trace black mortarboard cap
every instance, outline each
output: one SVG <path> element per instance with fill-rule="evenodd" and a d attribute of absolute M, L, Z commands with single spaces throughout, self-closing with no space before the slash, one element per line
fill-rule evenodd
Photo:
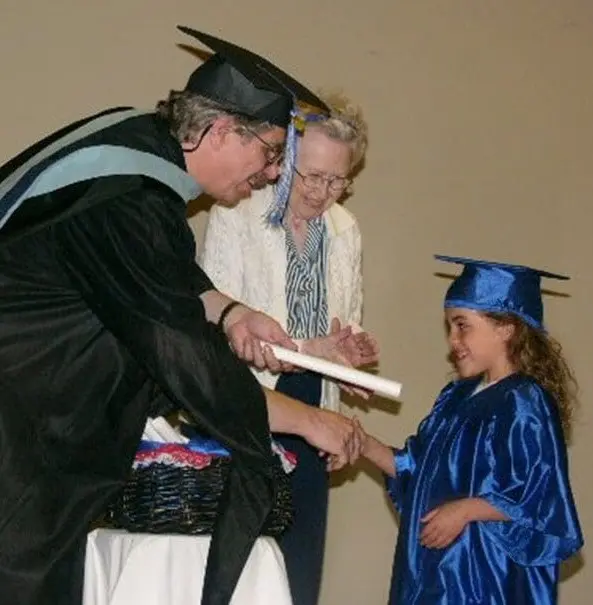
<path fill-rule="evenodd" d="M 329 108 L 320 98 L 302 84 L 266 59 L 248 50 L 216 37 L 184 26 L 178 26 L 179 30 L 195 38 L 212 50 L 215 54 L 196 69 L 191 75 L 185 89 L 218 102 L 230 111 L 252 119 L 264 121 L 285 128 L 289 125 L 295 102 L 311 106 L 324 113 L 329 113 Z"/>

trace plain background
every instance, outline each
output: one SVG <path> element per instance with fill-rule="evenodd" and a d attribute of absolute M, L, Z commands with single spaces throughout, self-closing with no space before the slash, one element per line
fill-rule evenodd
<path fill-rule="evenodd" d="M 265 54 L 311 85 L 342 89 L 363 106 L 370 124 L 371 141 L 366 165 L 347 204 L 359 218 L 364 240 L 365 326 L 381 338 L 383 375 L 404 383 L 401 405 L 376 400 L 368 410 L 357 409 L 368 429 L 393 444 L 400 444 L 428 411 L 438 391 L 448 379 L 441 306 L 448 280 L 434 273 L 457 271 L 432 260 L 433 252 L 524 263 L 572 275 L 571 282 L 545 284 L 564 295 L 546 297 L 548 327 L 561 341 L 580 380 L 583 406 L 570 455 L 573 485 L 586 537 L 593 526 L 593 430 L 589 406 L 593 394 L 591 301 L 592 297 L 593 105 L 593 4 L 588 0 L 331 0 L 270 1 L 125 0 L 0 0 L 0 45 L 2 93 L 0 97 L 0 160 L 4 160 L 60 125 L 109 106 L 132 105 L 149 108 L 171 88 L 182 87 L 198 59 L 176 45 L 192 42 L 174 29 L 178 23 L 216 33 Z M 322 605 L 382 604 L 386 599 L 397 527 L 377 477 L 364 471 L 335 478 L 339 485 L 332 491 L 329 536 Z M 593 571 L 587 549 L 565 569 L 561 603 L 583 605 L 591 602 Z M 199 237 L 204 226 L 202 212 L 191 220 Z"/>

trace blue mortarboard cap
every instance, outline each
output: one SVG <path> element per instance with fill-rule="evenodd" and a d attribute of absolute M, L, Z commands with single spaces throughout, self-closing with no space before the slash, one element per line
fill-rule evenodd
<path fill-rule="evenodd" d="M 569 279 L 569 277 L 520 265 L 516 265 L 459 257 L 435 255 L 437 260 L 464 265 L 462 273 L 453 281 L 446 294 L 444 303 L 445 307 L 457 307 L 489 312 L 514 314 L 536 329 L 543 329 L 543 307 L 541 289 L 541 277 L 563 280 Z"/>

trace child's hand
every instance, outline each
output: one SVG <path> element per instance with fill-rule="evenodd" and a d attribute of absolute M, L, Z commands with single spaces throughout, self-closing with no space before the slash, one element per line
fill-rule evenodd
<path fill-rule="evenodd" d="M 421 520 L 425 525 L 421 532 L 420 537 L 421 545 L 427 548 L 442 549 L 450 545 L 462 532 L 467 524 L 471 520 L 469 513 L 470 504 L 469 499 L 462 499 L 446 503 L 433 509 L 424 516 Z"/>

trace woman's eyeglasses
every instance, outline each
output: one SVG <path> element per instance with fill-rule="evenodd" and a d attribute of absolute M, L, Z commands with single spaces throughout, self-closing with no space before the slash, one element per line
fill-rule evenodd
<path fill-rule="evenodd" d="M 310 189 L 323 189 L 327 187 L 328 190 L 335 193 L 342 193 L 351 185 L 352 180 L 346 177 L 334 176 L 329 177 L 324 175 L 312 173 L 304 174 L 295 168 L 295 171 L 302 180 L 304 186 Z"/>

